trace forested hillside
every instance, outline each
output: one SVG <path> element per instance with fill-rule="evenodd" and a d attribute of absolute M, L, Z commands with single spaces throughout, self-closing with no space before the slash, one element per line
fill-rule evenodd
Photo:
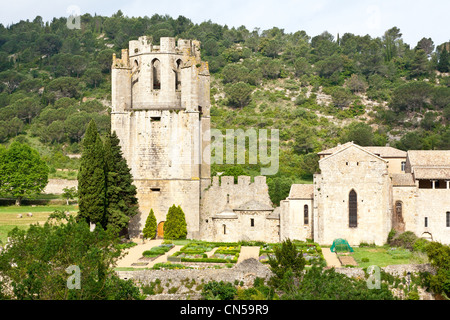
<path fill-rule="evenodd" d="M 269 30 L 248 30 L 244 27 L 229 28 L 210 21 L 195 25 L 189 18 L 154 15 L 150 17 L 128 18 L 119 11 L 111 17 L 85 15 L 81 16 L 81 29 L 68 29 L 65 18 L 56 18 L 50 23 L 44 23 L 41 17 L 7 26 L 0 25 L 0 143 L 7 144 L 14 140 L 26 142 L 38 150 L 48 163 L 53 177 L 75 178 L 77 173 L 61 169 L 78 169 L 78 160 L 67 155 L 80 153 L 80 143 L 89 120 L 94 119 L 102 134 L 109 130 L 109 110 L 111 98 L 110 67 L 113 53 L 120 55 L 120 49 L 128 47 L 128 42 L 143 35 L 152 36 L 155 44 L 164 36 L 201 40 L 202 58 L 209 63 L 212 83 L 211 94 L 212 128 L 271 128 L 280 130 L 280 168 L 277 175 L 268 178 L 272 198 L 275 203 L 286 196 L 291 183 L 303 180 L 310 181 L 317 168 L 317 152 L 351 140 L 361 145 L 389 145 L 402 149 L 450 149 L 450 94 L 449 59 L 450 43 L 437 44 L 426 35 L 416 44 L 403 43 L 401 30 L 394 26 L 378 38 L 349 34 L 333 35 L 325 31 L 319 35 L 309 35 L 302 31 L 287 33 L 275 27 Z M 228 174 L 259 175 L 259 165 L 213 165 L 213 173 L 224 171 Z"/>

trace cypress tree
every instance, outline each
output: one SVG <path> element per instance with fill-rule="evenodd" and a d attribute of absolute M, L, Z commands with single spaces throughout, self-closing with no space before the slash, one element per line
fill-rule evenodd
<path fill-rule="evenodd" d="M 157 222 L 156 218 L 154 214 L 153 209 L 151 209 L 149 214 L 146 220 L 145 226 L 143 230 L 143 234 L 144 238 L 151 239 L 152 239 L 156 238 Z"/>
<path fill-rule="evenodd" d="M 93 120 L 89 124 L 82 142 L 82 151 L 81 162 L 78 176 L 79 210 L 78 219 L 83 219 L 91 223 L 103 225 L 104 220 L 106 196 L 106 184 L 104 156 L 104 151 L 103 144 L 97 130 L 97 126 Z"/>
<path fill-rule="evenodd" d="M 167 239 L 174 240 L 181 239 L 185 239 L 187 234 L 187 226 L 184 213 L 180 206 L 173 205 L 169 210 L 166 219 L 164 226 L 164 238 Z"/>
<path fill-rule="evenodd" d="M 437 70 L 444 73 L 449 71 L 450 67 L 449 56 L 449 54 L 444 45 L 444 47 L 440 55 L 437 67 Z"/>
<path fill-rule="evenodd" d="M 128 227 L 129 220 L 138 213 L 136 193 L 136 188 L 132 183 L 133 179 L 130 170 L 122 153 L 119 140 L 115 132 L 105 138 L 105 159 L 106 183 L 107 187 L 106 194 L 105 227 L 113 230 L 118 233 L 122 231 Z"/>

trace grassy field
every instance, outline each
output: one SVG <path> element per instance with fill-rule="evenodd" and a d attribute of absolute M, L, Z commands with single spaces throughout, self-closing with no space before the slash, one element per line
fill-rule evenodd
<path fill-rule="evenodd" d="M 427 258 L 422 255 L 411 252 L 405 249 L 399 248 L 391 248 L 388 246 L 381 247 L 365 247 L 353 248 L 354 252 L 351 254 L 355 260 L 358 264 L 358 267 L 363 268 L 368 267 L 372 265 L 376 265 L 380 267 L 385 267 L 389 265 L 407 264 L 426 263 Z"/>
<path fill-rule="evenodd" d="M 8 232 L 17 227 L 21 229 L 27 229 L 30 224 L 37 223 L 43 223 L 47 220 L 48 216 L 56 210 L 60 210 L 65 211 L 74 212 L 78 211 L 78 207 L 73 205 L 65 206 L 67 205 L 48 205 L 44 206 L 10 206 L 0 207 L 0 240 L 4 245 L 7 238 Z M 26 213 L 32 213 L 33 217 L 28 217 Z M 22 214 L 22 218 L 17 217 L 18 214 Z"/>

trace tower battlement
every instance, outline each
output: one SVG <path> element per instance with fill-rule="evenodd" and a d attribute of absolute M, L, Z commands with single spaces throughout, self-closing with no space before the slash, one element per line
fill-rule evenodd
<path fill-rule="evenodd" d="M 112 112 L 122 112 L 126 110 L 185 110 L 191 112 L 199 112 L 204 116 L 209 116 L 210 102 L 210 77 L 208 64 L 200 59 L 200 41 L 180 39 L 176 42 L 175 38 L 165 37 L 160 39 L 160 45 L 153 45 L 151 38 L 144 36 L 129 42 L 129 48 L 121 50 L 123 55 L 119 58 L 113 55 L 112 72 Z"/>

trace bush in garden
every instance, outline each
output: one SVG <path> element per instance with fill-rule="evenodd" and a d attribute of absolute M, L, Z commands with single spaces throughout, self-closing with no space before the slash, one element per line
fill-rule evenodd
<path fill-rule="evenodd" d="M 173 205 L 169 210 L 164 225 L 164 238 L 174 240 L 182 239 L 186 239 L 187 233 L 187 226 L 184 213 L 180 206 Z"/>
<path fill-rule="evenodd" d="M 155 239 L 156 237 L 157 223 L 156 218 L 154 214 L 153 209 L 151 209 L 149 215 L 146 220 L 145 226 L 143 230 L 143 234 L 144 238 L 151 239 Z"/>

